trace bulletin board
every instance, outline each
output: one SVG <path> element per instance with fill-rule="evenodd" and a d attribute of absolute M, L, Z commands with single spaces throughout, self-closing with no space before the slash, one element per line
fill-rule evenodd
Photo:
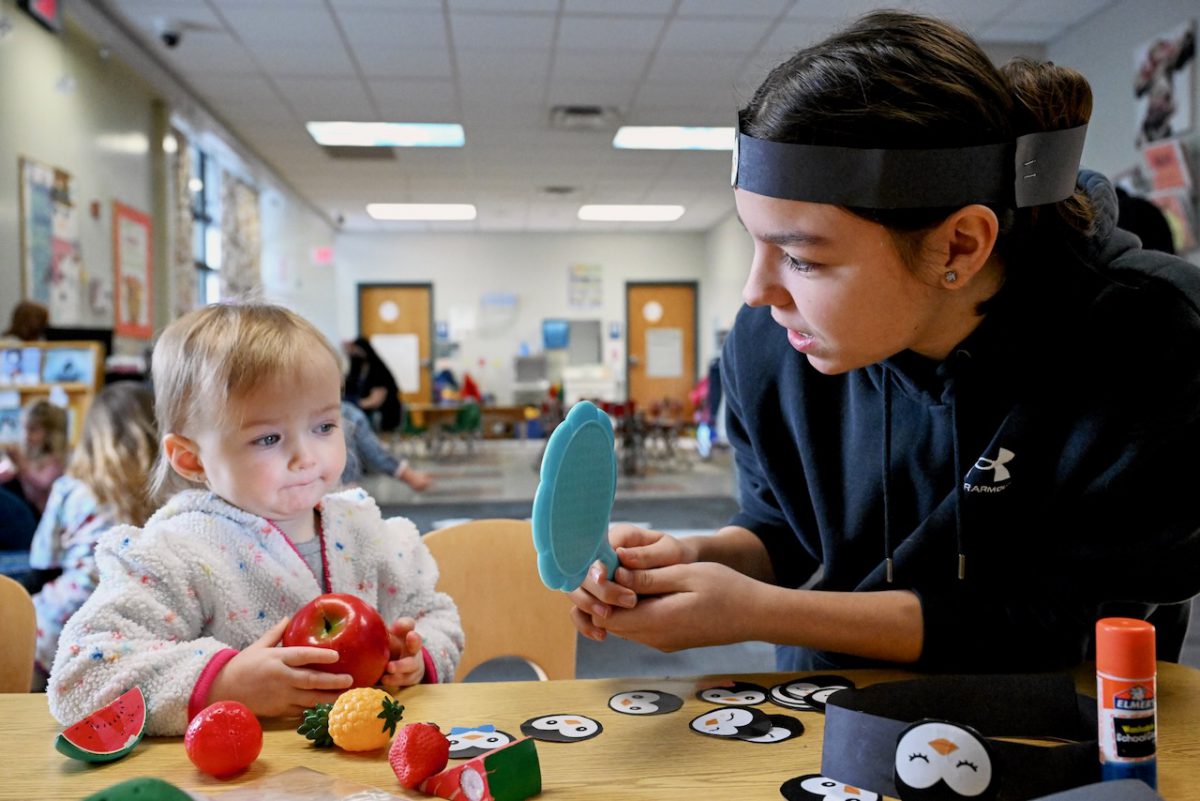
<path fill-rule="evenodd" d="M 114 201 L 112 217 L 113 222 L 115 319 L 114 327 L 116 334 L 141 339 L 151 339 L 153 330 L 152 319 L 152 274 L 151 221 L 149 216 L 133 208 Z"/>

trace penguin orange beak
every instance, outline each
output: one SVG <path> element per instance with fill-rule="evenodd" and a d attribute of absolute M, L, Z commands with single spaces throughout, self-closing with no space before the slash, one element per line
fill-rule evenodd
<path fill-rule="evenodd" d="M 943 738 L 938 738 L 928 743 L 930 747 L 937 751 L 940 755 L 945 756 L 958 749 L 958 746 L 950 740 Z"/>
<path fill-rule="evenodd" d="M 844 785 L 843 788 L 844 793 L 848 794 L 857 795 L 861 795 L 862 791 L 860 789 L 850 785 Z"/>

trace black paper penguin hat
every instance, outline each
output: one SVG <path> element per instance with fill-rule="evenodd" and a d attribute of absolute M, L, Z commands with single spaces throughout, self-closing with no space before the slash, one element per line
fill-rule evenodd
<path fill-rule="evenodd" d="M 740 115 L 733 153 L 732 186 L 769 197 L 875 209 L 950 208 L 976 203 L 997 203 L 1019 208 L 1054 203 L 1070 197 L 1074 190 L 1087 126 L 1018 136 L 1015 141 L 956 148 L 914 149 L 878 149 L 785 143 L 755 138 L 744 132 L 744 112 Z"/>
<path fill-rule="evenodd" d="M 1026 801 L 1100 780 L 1095 699 L 1076 694 L 1074 682 L 1067 674 L 1018 674 L 985 676 L 943 676 L 876 684 L 866 688 L 841 690 L 828 698 L 820 773 L 829 778 L 907 801 Z M 1057 745 L 1025 744 L 1007 738 L 1053 738 Z"/>

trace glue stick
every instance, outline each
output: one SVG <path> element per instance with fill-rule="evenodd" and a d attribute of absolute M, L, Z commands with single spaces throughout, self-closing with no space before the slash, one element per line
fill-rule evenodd
<path fill-rule="evenodd" d="M 1141 620 L 1114 617 L 1101 619 L 1096 623 L 1096 654 L 1098 697 L 1099 752 L 1102 780 L 1139 779 L 1152 788 L 1157 787 L 1156 754 L 1156 687 L 1155 630 L 1152 624 Z"/>

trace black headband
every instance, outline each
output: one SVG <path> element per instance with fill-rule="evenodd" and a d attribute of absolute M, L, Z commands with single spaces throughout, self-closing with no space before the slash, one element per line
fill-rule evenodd
<path fill-rule="evenodd" d="M 821 774 L 832 779 L 901 799 L 950 798 L 977 801 L 1024 801 L 1100 780 L 1095 699 L 1076 694 L 1074 682 L 1068 675 L 946 676 L 877 684 L 861 689 L 845 689 L 832 694 L 827 701 Z M 997 737 L 1054 738 L 1068 742 L 1050 747 L 993 739 Z"/>
<path fill-rule="evenodd" d="M 974 203 L 997 203 L 1021 208 L 1059 202 L 1073 194 L 1087 126 L 1022 135 L 1012 142 L 955 148 L 921 149 L 875 149 L 785 143 L 755 138 L 743 132 L 740 118 L 733 153 L 732 186 L 769 197 L 877 209 L 957 207 Z"/>

